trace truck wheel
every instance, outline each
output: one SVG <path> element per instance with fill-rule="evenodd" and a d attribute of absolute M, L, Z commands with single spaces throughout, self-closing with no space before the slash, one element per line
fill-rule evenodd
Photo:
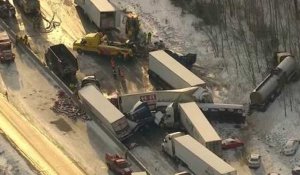
<path fill-rule="evenodd" d="M 82 49 L 77 49 L 77 53 L 80 54 L 84 53 L 83 52 Z"/>

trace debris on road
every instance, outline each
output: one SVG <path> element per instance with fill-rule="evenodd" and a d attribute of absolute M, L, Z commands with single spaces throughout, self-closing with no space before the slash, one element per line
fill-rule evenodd
<path fill-rule="evenodd" d="M 57 95 L 58 96 L 58 100 L 56 101 L 55 102 L 53 107 L 50 108 L 56 113 L 63 114 L 70 118 L 74 120 L 81 119 L 84 121 L 91 120 L 90 117 L 88 117 L 84 111 L 83 111 L 75 104 L 74 103 L 71 98 L 66 95 L 65 92 L 61 91 L 59 91 Z"/>

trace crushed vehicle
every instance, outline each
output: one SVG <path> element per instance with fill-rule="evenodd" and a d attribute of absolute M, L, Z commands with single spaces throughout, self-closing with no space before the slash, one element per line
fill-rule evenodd
<path fill-rule="evenodd" d="M 105 156 L 106 163 L 109 169 L 118 175 L 131 175 L 132 173 L 132 169 L 129 167 L 131 166 L 128 161 L 119 155 L 117 154 L 113 155 L 106 153 Z"/>
<path fill-rule="evenodd" d="M 78 40 L 76 40 L 73 44 L 73 50 L 77 51 L 79 54 L 83 52 L 93 52 L 106 56 L 112 56 L 121 58 L 126 60 L 131 59 L 134 57 L 134 51 L 135 47 L 133 43 L 129 43 L 131 42 L 129 40 L 124 43 L 113 41 L 108 41 L 107 36 L 100 32 L 96 33 L 91 33 L 86 35 L 82 38 Z"/>
<path fill-rule="evenodd" d="M 9 63 L 14 61 L 15 57 L 15 55 L 12 50 L 12 44 L 11 40 L 8 35 L 6 31 L 0 31 L 0 62 L 2 63 L 7 62 Z"/>
<path fill-rule="evenodd" d="M 222 140 L 222 149 L 232 149 L 244 146 L 244 143 L 240 140 L 237 138 L 230 138 Z"/>

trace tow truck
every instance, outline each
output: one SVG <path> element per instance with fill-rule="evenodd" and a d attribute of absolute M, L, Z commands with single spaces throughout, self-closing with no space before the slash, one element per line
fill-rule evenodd
<path fill-rule="evenodd" d="M 134 56 L 133 54 L 134 46 L 128 39 L 125 43 L 113 41 L 108 40 L 106 35 L 100 32 L 96 33 L 91 33 L 86 35 L 82 38 L 78 40 L 76 40 L 73 44 L 73 50 L 77 51 L 80 55 L 83 52 L 95 52 L 101 55 L 111 56 L 115 56 L 120 57 L 124 59 L 130 59 Z"/>
<path fill-rule="evenodd" d="M 108 153 L 106 153 L 105 157 L 106 163 L 109 169 L 118 175 L 131 175 L 132 173 L 132 169 L 129 167 L 131 166 L 128 161 L 119 155 L 117 154 L 113 155 Z"/>

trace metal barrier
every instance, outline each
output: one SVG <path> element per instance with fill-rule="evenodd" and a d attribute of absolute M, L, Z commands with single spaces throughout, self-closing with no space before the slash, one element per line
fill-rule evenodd
<path fill-rule="evenodd" d="M 77 97 L 54 73 L 44 65 L 35 53 L 28 47 L 23 43 L 19 41 L 18 45 L 22 50 L 29 54 L 30 57 L 33 63 L 38 65 L 40 71 L 47 73 L 63 90 L 64 92 L 72 98 L 73 102 L 79 106 L 83 109 L 84 109 L 83 105 L 82 105 Z M 142 163 L 138 160 L 118 138 L 105 126 L 102 123 L 96 122 L 101 129 L 121 148 L 121 150 L 128 153 L 128 157 L 138 165 L 142 170 L 146 171 L 148 175 L 152 175 L 150 173 Z M 16 35 L 14 31 L 1 19 L 0 20 L 0 26 L 2 26 L 7 32 L 14 41 L 16 41 Z M 93 117 L 94 119 L 97 117 Z"/>

